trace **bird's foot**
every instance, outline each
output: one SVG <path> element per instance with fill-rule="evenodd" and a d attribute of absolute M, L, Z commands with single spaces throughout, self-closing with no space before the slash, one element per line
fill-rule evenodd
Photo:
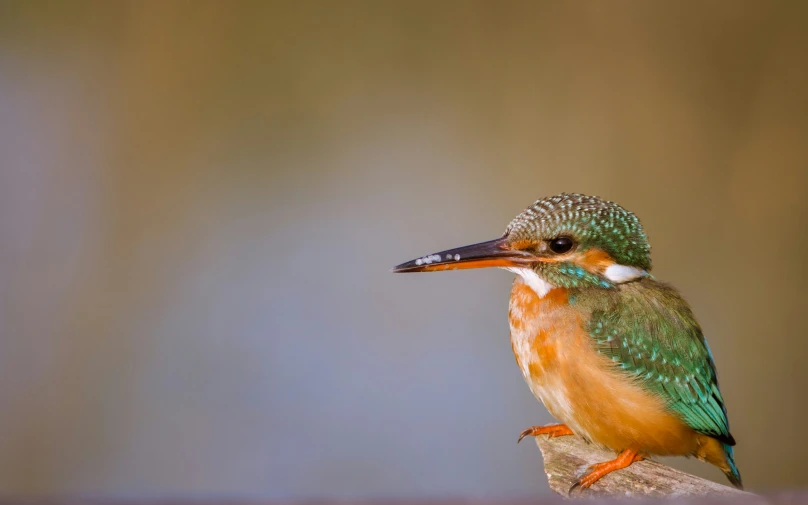
<path fill-rule="evenodd" d="M 627 467 L 633 463 L 644 459 L 645 457 L 630 449 L 626 449 L 619 454 L 614 460 L 595 464 L 589 467 L 586 473 L 575 482 L 569 489 L 569 495 L 576 491 L 581 491 L 589 487 L 606 475 L 616 470 L 622 469 Z"/>
<path fill-rule="evenodd" d="M 521 442 L 521 440 L 527 436 L 549 435 L 549 438 L 560 437 L 558 436 L 575 435 L 565 424 L 553 424 L 555 425 L 539 426 L 533 426 L 523 431 L 520 435 L 517 443 Z"/>

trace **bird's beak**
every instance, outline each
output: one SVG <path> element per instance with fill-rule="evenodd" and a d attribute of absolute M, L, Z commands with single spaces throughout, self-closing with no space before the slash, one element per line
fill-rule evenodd
<path fill-rule="evenodd" d="M 399 265 L 391 270 L 395 273 L 423 272 L 492 267 L 503 267 L 526 266 L 535 261 L 535 257 L 530 253 L 510 248 L 504 236 L 502 238 L 480 243 L 443 251 L 425 256 Z"/>

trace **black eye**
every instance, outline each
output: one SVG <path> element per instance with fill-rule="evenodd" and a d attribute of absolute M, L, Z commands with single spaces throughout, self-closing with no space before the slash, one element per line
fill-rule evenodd
<path fill-rule="evenodd" d="M 574 242 L 571 238 L 567 237 L 558 237 L 549 241 L 549 247 L 551 251 L 557 254 L 562 254 L 570 251 L 574 247 Z"/>

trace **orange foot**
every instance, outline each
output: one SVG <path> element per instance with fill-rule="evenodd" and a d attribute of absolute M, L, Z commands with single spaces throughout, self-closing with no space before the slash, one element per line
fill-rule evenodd
<path fill-rule="evenodd" d="M 616 470 L 625 468 L 637 461 L 641 461 L 645 458 L 632 449 L 626 449 L 619 454 L 618 457 L 613 460 L 593 465 L 588 469 L 587 473 L 577 480 L 570 488 L 569 493 L 570 495 L 577 489 L 584 489 L 588 488 L 602 477 Z"/>
<path fill-rule="evenodd" d="M 546 434 L 551 438 L 575 434 L 564 424 L 554 424 L 556 425 L 540 426 L 533 426 L 523 431 L 520 435 L 517 443 L 521 442 L 521 440 L 527 436 L 536 436 Z"/>

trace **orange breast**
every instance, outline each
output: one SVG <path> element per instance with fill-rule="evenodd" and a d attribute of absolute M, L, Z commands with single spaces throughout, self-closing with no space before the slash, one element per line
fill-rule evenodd
<path fill-rule="evenodd" d="M 586 333 L 584 322 L 589 315 L 570 307 L 565 289 L 553 289 L 541 298 L 517 276 L 512 289 L 509 311 L 512 347 L 523 376 L 534 394 L 554 416 L 584 438 L 617 451 L 630 448 L 646 454 L 675 455 L 692 454 L 696 452 L 699 444 L 697 434 L 668 409 L 661 398 L 643 389 L 609 360 L 596 352 L 591 338 Z"/>

